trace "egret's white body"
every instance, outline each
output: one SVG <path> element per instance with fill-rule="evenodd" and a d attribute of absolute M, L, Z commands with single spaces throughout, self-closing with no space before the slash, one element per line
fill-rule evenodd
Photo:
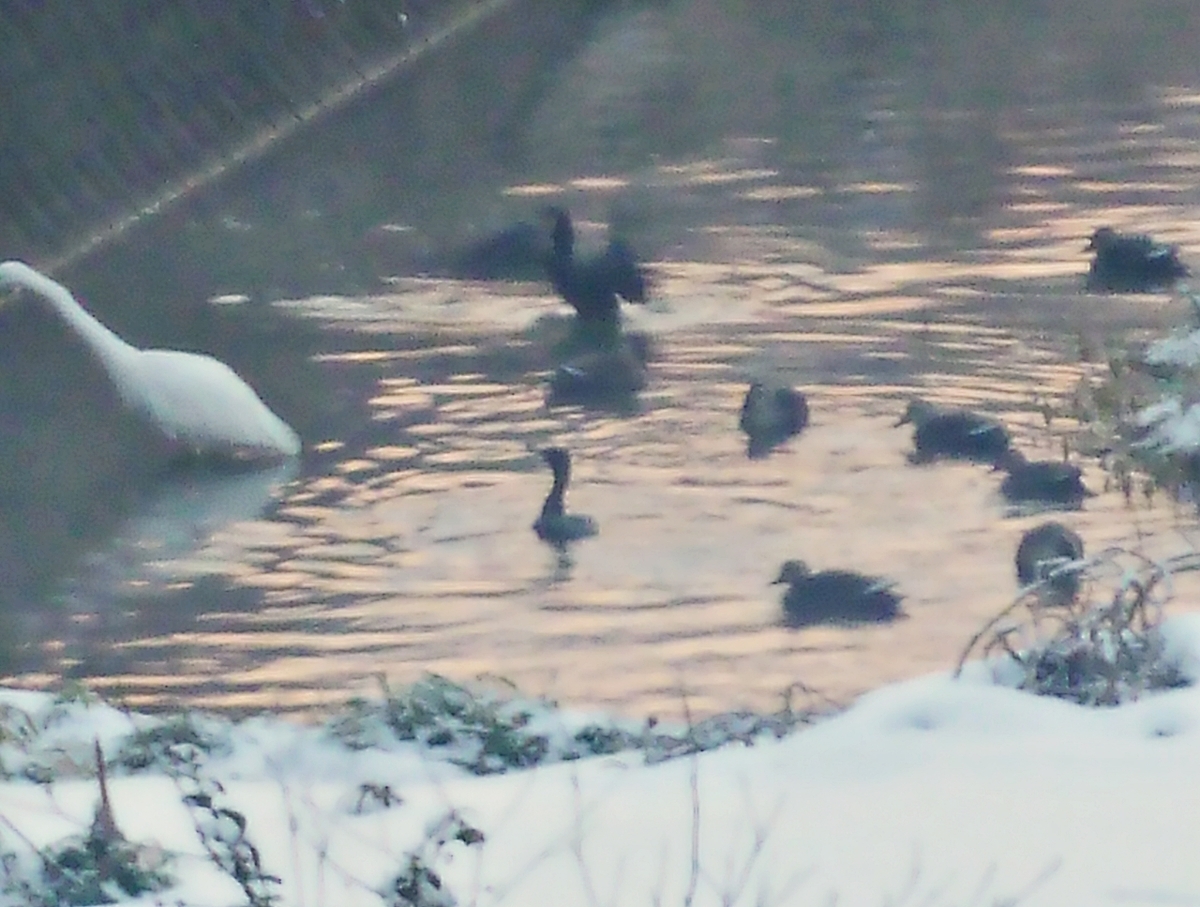
<path fill-rule="evenodd" d="M 276 459 L 298 455 L 302 445 L 295 431 L 276 415 L 230 367 L 210 356 L 180 351 L 139 349 L 125 342 L 85 310 L 66 288 L 20 261 L 0 262 L 0 289 L 27 289 L 46 300 L 98 358 L 126 405 L 146 416 L 170 441 L 194 452 L 246 459 Z"/>

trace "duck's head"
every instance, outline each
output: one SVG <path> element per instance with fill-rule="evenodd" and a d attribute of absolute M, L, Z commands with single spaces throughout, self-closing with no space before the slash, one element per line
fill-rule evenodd
<path fill-rule="evenodd" d="M 1117 237 L 1116 231 L 1113 228 L 1105 226 L 1097 229 L 1091 237 L 1084 251 L 1099 251 L 1112 246 Z"/>
<path fill-rule="evenodd" d="M 756 428 L 771 416 L 768 412 L 766 387 L 762 382 L 753 381 L 748 389 L 743 400 L 742 415 L 743 429 L 749 429 Z"/>
<path fill-rule="evenodd" d="M 897 427 L 907 424 L 919 425 L 936 412 L 936 407 L 928 402 L 919 398 L 914 398 L 909 401 L 903 414 L 895 424 Z"/>
<path fill-rule="evenodd" d="M 788 560 L 782 566 L 779 575 L 772 583 L 772 585 L 785 583 L 790 584 L 803 579 L 809 576 L 811 571 L 805 562 L 800 560 Z"/>
<path fill-rule="evenodd" d="M 1011 472 L 1028 465 L 1028 461 L 1024 454 L 1012 447 L 1008 447 L 1005 451 L 998 456 L 993 465 L 993 471 L 1002 471 Z"/>

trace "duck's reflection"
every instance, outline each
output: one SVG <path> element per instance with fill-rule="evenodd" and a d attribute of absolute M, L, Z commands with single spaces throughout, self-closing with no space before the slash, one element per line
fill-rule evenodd
<path fill-rule="evenodd" d="M 570 580 L 575 564 L 574 559 L 567 549 L 563 548 L 556 551 L 553 567 L 549 580 L 550 585 L 562 584 Z"/>

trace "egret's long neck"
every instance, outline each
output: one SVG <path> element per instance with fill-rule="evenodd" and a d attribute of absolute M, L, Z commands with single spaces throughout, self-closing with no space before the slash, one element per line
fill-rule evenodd
<path fill-rule="evenodd" d="M 32 291 L 50 303 L 56 311 L 109 369 L 119 384 L 121 367 L 126 366 L 137 350 L 115 334 L 84 309 L 66 288 L 30 267 L 20 262 L 11 261 L 0 264 L 0 289 L 10 285 Z"/>

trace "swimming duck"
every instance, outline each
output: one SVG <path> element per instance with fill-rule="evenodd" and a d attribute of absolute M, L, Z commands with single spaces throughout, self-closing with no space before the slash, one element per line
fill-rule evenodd
<path fill-rule="evenodd" d="M 647 379 L 647 364 L 651 351 L 651 342 L 647 335 L 635 332 L 622 336 L 614 348 L 581 352 L 561 364 L 551 376 L 547 393 L 547 405 L 571 405 L 624 407 L 633 403 L 637 393 L 645 387 Z"/>
<path fill-rule="evenodd" d="M 1061 461 L 1029 461 L 1018 450 L 1010 449 L 997 459 L 994 469 L 1008 472 L 1001 486 L 1001 494 L 1011 502 L 1038 501 L 1078 507 L 1085 498 L 1093 494 L 1083 485 L 1080 468 L 1076 465 Z"/>
<path fill-rule="evenodd" d="M 1007 431 L 997 420 L 963 409 L 943 409 L 920 399 L 912 399 L 896 426 L 912 423 L 914 427 L 913 441 L 915 450 L 908 456 L 912 463 L 926 463 L 939 458 L 954 458 L 994 464 L 1009 449 L 1010 439 Z"/>
<path fill-rule="evenodd" d="M 1022 588 L 1038 583 L 1044 583 L 1038 591 L 1044 604 L 1065 605 L 1073 601 L 1078 594 L 1080 586 L 1080 576 L 1076 570 L 1061 569 L 1067 563 L 1081 560 L 1084 555 L 1084 545 L 1079 535 L 1059 522 L 1049 521 L 1025 532 L 1020 541 L 1015 558 L 1018 581 Z"/>
<path fill-rule="evenodd" d="M 554 290 L 575 309 L 580 324 L 601 338 L 614 339 L 619 333 L 619 296 L 632 303 L 646 303 L 646 278 L 630 247 L 619 238 L 611 238 L 608 247 L 601 255 L 582 259 L 575 256 L 575 233 L 571 216 L 564 208 L 548 207 L 545 214 L 552 222 L 552 247 L 546 269 Z"/>
<path fill-rule="evenodd" d="M 1177 279 L 1189 275 L 1189 269 L 1178 259 L 1178 248 L 1154 241 L 1146 234 L 1121 234 L 1109 227 L 1101 227 L 1095 231 L 1085 249 L 1095 253 L 1086 281 L 1086 288 L 1090 290 L 1142 292 L 1170 287 Z"/>
<path fill-rule="evenodd" d="M 594 520 L 588 516 L 568 514 L 564 512 L 564 498 L 570 475 L 570 460 L 568 451 L 561 447 L 551 447 L 541 451 L 542 456 L 553 472 L 553 485 L 546 498 L 539 516 L 532 527 L 539 538 L 557 547 L 565 547 L 566 543 L 598 534 L 598 528 Z"/>
<path fill-rule="evenodd" d="M 739 419 L 739 427 L 748 436 L 747 453 L 753 459 L 764 457 L 777 445 L 798 434 L 807 425 L 809 416 L 807 401 L 803 394 L 789 387 L 777 387 L 769 388 L 761 382 L 753 382 L 745 395 Z"/>
<path fill-rule="evenodd" d="M 779 575 L 772 584 L 790 584 L 782 599 L 786 625 L 793 628 L 819 623 L 886 622 L 901 616 L 900 603 L 901 597 L 892 591 L 892 584 L 888 581 L 848 571 L 835 570 L 813 573 L 803 561 L 789 560 L 783 564 Z"/>

